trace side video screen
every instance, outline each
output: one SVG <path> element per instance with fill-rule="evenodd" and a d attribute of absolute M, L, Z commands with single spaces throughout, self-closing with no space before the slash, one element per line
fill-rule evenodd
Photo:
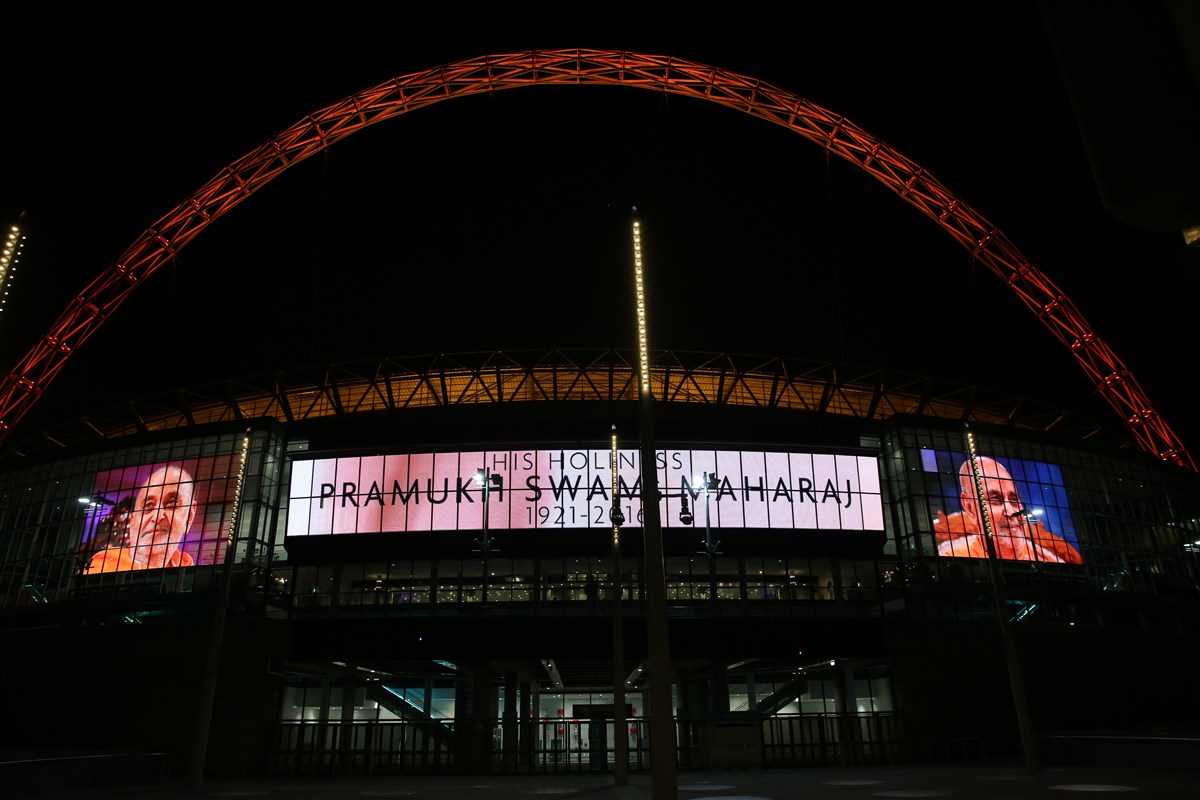
<path fill-rule="evenodd" d="M 937 474 L 935 494 L 929 500 L 938 554 L 947 557 L 988 558 L 986 525 L 990 524 L 996 555 L 1002 559 L 1051 563 L 1083 564 L 1060 467 L 1054 464 L 1022 459 L 977 456 L 973 465 L 966 453 L 925 449 L 922 453 L 924 471 Z"/>
<path fill-rule="evenodd" d="M 228 526 L 234 509 L 239 457 L 229 455 L 149 464 L 97 473 L 91 496 L 79 500 L 89 508 L 78 555 L 84 575 L 134 570 L 183 567 L 219 563 L 224 559 Z"/>

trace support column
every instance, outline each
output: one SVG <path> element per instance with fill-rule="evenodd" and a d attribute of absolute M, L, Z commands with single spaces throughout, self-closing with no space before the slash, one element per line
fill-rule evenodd
<path fill-rule="evenodd" d="M 516 671 L 511 669 L 505 671 L 505 689 L 502 722 L 503 771 L 510 774 L 516 772 L 519 743 L 518 723 L 519 717 L 518 707 L 519 701 Z"/>
<path fill-rule="evenodd" d="M 719 661 L 715 661 L 710 664 L 709 693 L 710 712 L 717 714 L 726 714 L 729 710 L 729 697 L 728 672 L 725 664 Z"/>
<path fill-rule="evenodd" d="M 521 683 L 519 763 L 521 771 L 532 772 L 534 765 L 534 757 L 537 735 L 537 724 L 534 711 L 537 707 L 537 693 L 532 684 L 528 682 Z"/>
<path fill-rule="evenodd" d="M 498 696 L 491 686 L 489 665 L 485 664 L 476 668 L 473 673 L 473 701 L 471 715 L 471 746 L 473 771 L 480 774 L 489 774 L 492 770 L 493 721 L 498 715 Z"/>
<path fill-rule="evenodd" d="M 347 664 L 345 673 L 342 680 L 341 693 L 342 697 L 339 730 L 339 764 L 344 775 L 353 775 L 354 747 L 354 729 L 355 671 L 355 665 Z"/>
<path fill-rule="evenodd" d="M 861 742 L 856 710 L 852 688 L 852 670 L 836 660 L 831 670 L 831 682 L 833 686 L 836 726 L 838 738 L 839 764 L 844 767 L 853 766 L 860 762 L 859 755 Z"/>
<path fill-rule="evenodd" d="M 331 727 L 330 722 L 330 710 L 332 695 L 332 686 L 333 678 L 327 677 L 321 677 L 321 698 L 316 741 L 314 746 L 317 763 L 325 763 L 331 755 L 329 748 Z"/>
<path fill-rule="evenodd" d="M 679 668 L 676 672 L 676 680 L 678 701 L 676 710 L 677 724 L 679 732 L 679 741 L 678 745 L 680 763 L 685 768 L 694 767 L 692 754 L 695 743 L 693 734 L 696 723 L 696 716 L 692 704 L 692 693 L 686 670 Z"/>
<path fill-rule="evenodd" d="M 455 682 L 455 699 L 453 719 L 454 723 L 453 731 L 454 747 L 454 771 L 463 774 L 469 774 L 473 768 L 470 762 L 471 750 L 471 740 L 470 731 L 471 719 L 470 714 L 473 701 L 472 682 L 465 678 L 459 677 Z"/>

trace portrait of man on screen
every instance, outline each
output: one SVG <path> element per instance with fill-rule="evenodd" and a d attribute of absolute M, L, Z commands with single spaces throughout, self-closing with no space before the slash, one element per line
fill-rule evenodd
<path fill-rule="evenodd" d="M 132 494 L 116 503 L 96 527 L 96 532 L 82 547 L 85 557 L 83 572 L 89 574 L 193 566 L 195 559 L 184 547 L 185 541 L 196 517 L 195 481 L 191 473 L 180 464 L 167 464 L 154 469 Z"/>
<path fill-rule="evenodd" d="M 1022 498 L 1018 485 L 1009 470 L 1000 460 L 989 457 L 976 457 L 973 470 L 971 458 L 964 459 L 957 470 L 960 510 L 948 513 L 940 508 L 933 519 L 938 555 L 951 557 L 988 558 L 988 526 L 990 522 L 991 541 L 996 557 L 1003 559 L 1047 563 L 1082 564 L 1082 558 L 1076 546 L 1061 535 L 1050 531 L 1045 523 Z"/>

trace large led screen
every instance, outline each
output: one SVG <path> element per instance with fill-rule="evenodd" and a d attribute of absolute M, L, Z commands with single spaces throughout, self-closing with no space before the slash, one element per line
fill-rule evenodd
<path fill-rule="evenodd" d="M 287 536 L 396 532 L 479 530 L 484 526 L 485 496 L 489 529 L 570 529 L 611 527 L 613 476 L 610 450 L 547 450 L 543 449 L 404 454 L 295 460 L 292 467 Z M 883 516 L 877 458 L 857 455 L 731 450 L 659 450 L 656 457 L 663 527 L 681 527 L 679 512 L 685 495 L 696 525 L 704 526 L 707 513 L 711 527 L 883 531 Z M 617 454 L 617 495 L 627 524 L 640 525 L 642 493 L 638 451 L 622 450 Z M 707 492 L 705 476 L 714 476 Z"/>
<path fill-rule="evenodd" d="M 992 526 L 992 542 L 999 558 L 1010 560 L 1080 564 L 1082 560 L 1060 467 L 1054 464 L 1022 459 L 977 456 L 975 471 L 966 453 L 940 450 L 922 450 L 923 470 L 937 475 L 940 496 L 930 497 L 930 503 L 938 555 L 951 557 L 988 558 L 984 519 L 984 510 Z"/>
<path fill-rule="evenodd" d="M 84 575 L 158 568 L 172 568 L 219 563 L 224 559 L 230 517 L 235 504 L 239 456 L 220 456 L 158 463 L 105 471 L 97 474 L 91 496 L 80 500 L 88 506 L 86 525 L 78 554 Z"/>

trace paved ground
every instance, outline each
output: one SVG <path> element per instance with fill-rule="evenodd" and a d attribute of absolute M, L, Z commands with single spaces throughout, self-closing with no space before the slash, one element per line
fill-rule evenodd
<path fill-rule="evenodd" d="M 852 800 L 883 797 L 894 798 L 951 797 L 986 800 L 1040 798 L 1064 800 L 1072 795 L 1115 794 L 1153 800 L 1200 799 L 1200 768 L 1171 770 L 1093 767 L 1044 769 L 1031 775 L 1017 766 L 954 766 L 909 768 L 803 769 L 679 773 L 674 797 L 653 798 L 651 775 L 638 773 L 631 776 L 628 785 L 615 786 L 611 775 L 551 775 L 496 777 L 443 777 L 270 779 L 230 782 L 213 781 L 197 788 L 149 788 L 60 791 L 27 796 L 57 799 L 92 798 L 147 800 L 197 800 L 204 798 L 278 798 L 282 800 L 362 800 L 368 798 L 412 798 L 416 800 L 531 800 L 535 798 L 583 798 L 589 800 Z"/>

